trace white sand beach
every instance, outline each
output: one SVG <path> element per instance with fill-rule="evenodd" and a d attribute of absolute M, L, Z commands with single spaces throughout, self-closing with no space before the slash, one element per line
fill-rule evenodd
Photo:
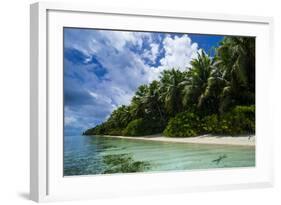
<path fill-rule="evenodd" d="M 143 140 L 156 141 L 167 142 L 184 143 L 188 143 L 207 144 L 211 144 L 230 145 L 251 146 L 255 146 L 255 137 L 254 135 L 242 136 L 223 136 L 205 135 L 194 137 L 185 137 L 187 138 L 179 137 L 173 137 L 175 138 L 170 137 L 166 137 L 160 134 L 156 134 L 158 135 L 138 136 L 133 136 L 135 137 L 129 136 L 103 136 L 105 137 L 109 137 L 125 139 Z"/>

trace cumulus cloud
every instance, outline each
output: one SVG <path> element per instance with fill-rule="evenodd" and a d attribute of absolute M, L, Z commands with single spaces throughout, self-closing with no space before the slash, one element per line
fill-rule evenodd
<path fill-rule="evenodd" d="M 192 43 L 190 37 L 189 39 L 188 35 L 184 35 L 181 37 L 175 36 L 174 38 L 167 36 L 163 41 L 163 46 L 165 51 L 165 55 L 160 61 L 162 66 L 172 68 L 177 68 L 181 70 L 183 70 L 189 67 L 190 65 L 190 61 L 194 58 L 196 57 L 197 53 L 198 47 L 197 43 Z"/>
<path fill-rule="evenodd" d="M 64 32 L 64 86 L 65 108 L 65 128 L 71 130 L 79 130 L 79 132 L 103 122 L 116 107 L 123 105 L 128 105 L 138 86 L 148 83 L 159 78 L 161 71 L 174 67 L 183 70 L 189 65 L 190 61 L 196 54 L 198 47 L 196 43 L 192 43 L 190 38 L 187 35 L 171 36 L 167 34 L 143 32 L 130 32 L 108 31 L 89 29 L 66 29 Z"/>
<path fill-rule="evenodd" d="M 150 44 L 150 49 L 145 49 L 143 52 L 142 58 L 143 56 L 143 58 L 148 60 L 153 64 L 157 63 L 156 62 L 156 60 L 159 54 L 159 44 L 153 43 Z"/>

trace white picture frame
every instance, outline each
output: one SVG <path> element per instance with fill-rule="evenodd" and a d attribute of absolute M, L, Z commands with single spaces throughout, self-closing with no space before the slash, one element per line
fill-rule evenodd
<path fill-rule="evenodd" d="M 273 19 L 269 17 L 245 16 L 175 11 L 161 11 L 132 9 L 98 8 L 94 5 L 65 3 L 40 3 L 31 4 L 30 21 L 30 99 L 30 116 L 31 122 L 30 133 L 30 198 L 36 202 L 46 201 L 80 199 L 164 193 L 230 189 L 273 186 L 273 135 L 271 127 L 272 114 L 263 108 L 271 106 L 266 96 L 271 86 L 268 71 L 272 69 L 273 31 Z M 62 30 L 63 26 L 80 27 L 91 27 L 136 30 L 163 31 L 172 31 L 232 35 L 239 35 L 256 36 L 257 41 L 256 60 L 257 71 L 256 76 L 256 104 L 257 108 L 256 115 L 256 167 L 252 168 L 182 171 L 177 172 L 124 174 L 120 175 L 63 177 L 62 170 L 62 139 L 63 135 L 62 128 L 62 98 Z"/>

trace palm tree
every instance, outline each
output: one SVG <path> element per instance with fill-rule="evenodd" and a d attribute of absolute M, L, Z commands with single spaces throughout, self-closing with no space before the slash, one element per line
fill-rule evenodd
<path fill-rule="evenodd" d="M 255 38 L 231 37 L 225 37 L 220 46 L 218 47 L 216 56 L 220 73 L 220 77 L 216 79 L 221 81 L 223 85 L 221 94 L 220 111 L 223 112 L 229 109 L 234 105 L 248 105 L 256 103 L 255 102 Z"/>
<path fill-rule="evenodd" d="M 203 51 L 200 52 L 198 52 L 197 58 L 191 61 L 191 67 L 186 76 L 185 80 L 181 84 L 183 87 L 183 103 L 185 106 L 189 105 L 194 105 L 198 108 L 202 110 L 202 107 L 206 106 L 209 111 L 215 112 L 216 108 L 217 100 L 216 93 L 213 89 L 209 89 L 211 84 L 214 89 L 214 85 L 217 82 L 213 79 L 216 74 L 217 64 L 215 58 L 211 58 Z"/>
<path fill-rule="evenodd" d="M 131 113 L 134 119 L 141 118 L 143 118 L 145 114 L 146 101 L 145 99 L 147 95 L 148 91 L 148 86 L 146 85 L 143 85 L 139 86 L 133 98 L 132 97 L 131 108 Z"/>
<path fill-rule="evenodd" d="M 149 119 L 159 118 L 163 122 L 165 117 L 163 107 L 160 96 L 160 86 L 158 81 L 154 81 L 147 85 L 141 85 L 136 92 L 135 95 L 132 100 L 131 105 L 131 113 L 134 119 L 143 118 L 151 118 Z"/>
<path fill-rule="evenodd" d="M 182 111 L 182 107 L 181 84 L 179 84 L 183 81 L 185 74 L 182 72 L 173 68 L 174 69 L 168 70 L 164 70 L 161 75 L 160 86 L 160 99 L 163 100 L 165 108 L 168 114 L 172 116 Z"/>
<path fill-rule="evenodd" d="M 127 125 L 132 119 L 132 117 L 130 113 L 130 107 L 128 106 L 122 105 L 122 106 L 113 111 L 110 116 L 108 120 L 107 121 L 110 128 L 125 128 Z"/>
<path fill-rule="evenodd" d="M 160 94 L 160 83 L 157 81 L 153 81 L 149 86 L 147 96 L 146 94 L 145 102 L 147 110 L 147 113 L 153 118 L 158 118 L 158 116 L 163 123 L 165 121 L 164 117 L 165 118 L 162 104 Z"/>

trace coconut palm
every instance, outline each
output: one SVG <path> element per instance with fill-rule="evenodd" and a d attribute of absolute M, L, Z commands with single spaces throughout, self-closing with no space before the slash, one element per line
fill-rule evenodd
<path fill-rule="evenodd" d="M 173 116 L 178 113 L 182 111 L 182 107 L 181 84 L 180 84 L 183 80 L 185 75 L 186 74 L 182 72 L 173 68 L 174 69 L 168 70 L 164 70 L 161 75 L 160 79 L 160 90 L 161 94 L 160 95 L 160 99 L 164 101 L 164 105 L 166 110 L 169 115 Z"/>
<path fill-rule="evenodd" d="M 227 110 L 233 106 L 238 104 L 247 105 L 254 104 L 255 100 L 254 94 L 255 90 L 255 39 L 251 38 L 235 37 L 225 37 L 220 46 L 218 47 L 216 56 L 219 69 L 221 75 L 216 80 L 221 82 L 223 85 L 221 95 L 220 111 L 223 112 Z"/>
<path fill-rule="evenodd" d="M 142 85 L 140 86 L 139 86 L 135 94 L 132 99 L 131 106 L 131 112 L 133 119 L 142 118 L 144 117 L 145 113 L 146 104 L 146 100 L 145 99 L 148 93 L 148 85 Z"/>
<path fill-rule="evenodd" d="M 181 84 L 183 87 L 183 103 L 185 106 L 196 105 L 197 108 L 202 109 L 203 106 L 207 106 L 208 110 L 213 111 L 212 109 L 217 103 L 217 99 L 214 87 L 215 82 L 214 77 L 216 75 L 217 64 L 214 58 L 209 57 L 204 51 L 199 51 L 197 57 L 191 61 L 191 67 L 186 76 L 186 78 Z M 210 89 L 210 85 L 212 85 L 212 89 Z"/>
<path fill-rule="evenodd" d="M 165 115 L 164 117 L 164 112 L 163 107 L 160 96 L 160 83 L 157 81 L 152 81 L 154 82 L 150 83 L 146 97 L 145 96 L 144 101 L 146 105 L 146 111 L 150 116 L 150 118 L 158 118 L 162 121 L 164 121 Z"/>
<path fill-rule="evenodd" d="M 164 112 L 162 104 L 159 95 L 160 97 L 160 88 L 159 83 L 158 81 L 154 81 L 149 84 L 149 86 L 145 85 L 141 85 L 138 89 L 134 96 L 132 100 L 131 107 L 131 113 L 133 114 L 134 118 L 134 119 L 147 117 L 151 119 L 158 118 L 162 121 L 164 121 L 165 115 L 164 117 Z"/>
<path fill-rule="evenodd" d="M 122 128 L 126 127 L 128 123 L 132 120 L 132 117 L 130 113 L 130 107 L 128 106 L 123 105 L 121 106 L 112 112 L 108 120 L 108 124 L 110 124 L 110 128 Z"/>

